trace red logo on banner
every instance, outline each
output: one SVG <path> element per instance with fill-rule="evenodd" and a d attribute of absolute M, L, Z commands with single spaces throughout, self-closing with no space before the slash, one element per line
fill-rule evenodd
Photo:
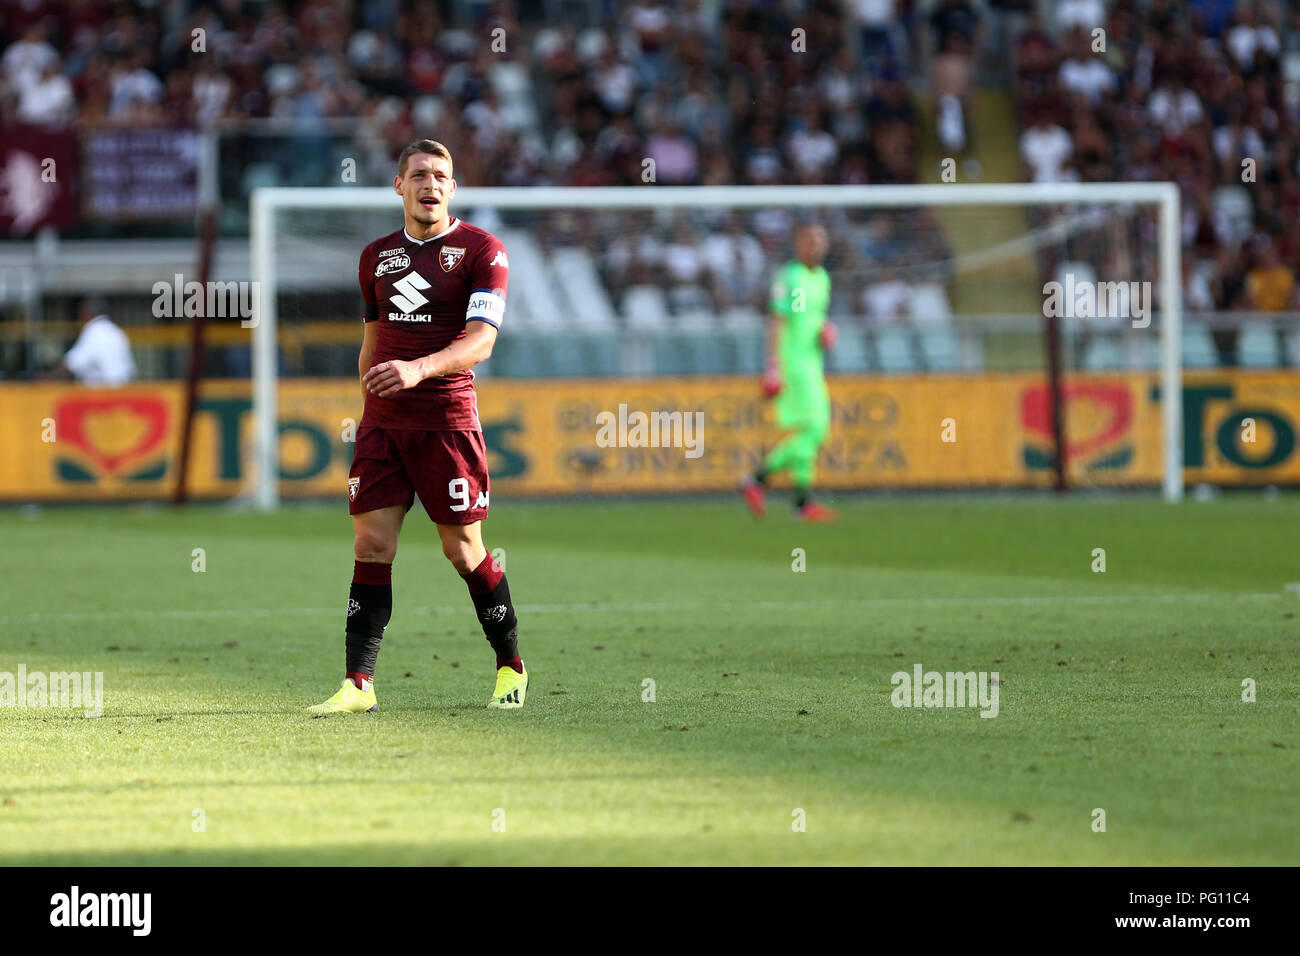
<path fill-rule="evenodd" d="M 139 461 L 159 450 L 163 445 L 168 419 L 168 405 L 160 398 L 101 395 L 69 398 L 57 402 L 54 409 L 57 444 L 63 446 L 70 445 L 93 463 L 105 475 L 114 475 L 125 465 Z"/>
<path fill-rule="evenodd" d="M 1132 394 L 1128 386 L 1081 382 L 1067 384 L 1062 388 L 1063 414 L 1066 437 L 1065 461 L 1085 460 L 1090 468 L 1122 467 L 1132 458 L 1131 442 L 1115 448 L 1116 442 L 1129 436 L 1133 420 Z M 1053 438 L 1050 393 L 1046 384 L 1025 389 L 1021 397 L 1021 424 L 1031 436 L 1050 443 Z M 1044 456 L 1037 447 L 1025 446 L 1024 459 L 1032 467 L 1050 467 L 1050 456 Z"/>

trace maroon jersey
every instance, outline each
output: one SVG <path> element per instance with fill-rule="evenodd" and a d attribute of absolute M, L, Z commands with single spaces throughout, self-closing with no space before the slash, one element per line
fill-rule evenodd
<path fill-rule="evenodd" d="M 374 365 L 393 360 L 412 361 L 441 350 L 464 335 L 470 321 L 485 321 L 499 329 L 504 314 L 508 266 L 504 245 L 494 236 L 453 217 L 446 231 L 423 241 L 411 238 L 403 229 L 370 243 L 361 253 L 358 276 L 365 305 L 365 322 L 379 322 Z M 466 370 L 427 380 L 387 397 L 367 393 L 361 425 L 391 429 L 479 430 L 472 370 Z"/>

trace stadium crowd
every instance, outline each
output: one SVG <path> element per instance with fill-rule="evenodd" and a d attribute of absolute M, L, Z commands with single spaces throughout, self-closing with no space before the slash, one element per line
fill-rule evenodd
<path fill-rule="evenodd" d="M 1184 194 L 1187 304 L 1192 310 L 1294 309 L 1300 249 L 1297 113 L 1300 109 L 1300 11 L 1271 0 L 700 0 L 342 0 L 167 2 L 156 0 L 3 0 L 0 112 L 5 122 L 39 126 L 188 125 L 270 119 L 299 132 L 299 146 L 326 143 L 322 131 L 342 126 L 352 132 L 364 180 L 385 182 L 402 145 L 431 130 L 454 147 L 462 185 L 569 185 L 684 184 L 906 183 L 935 177 L 917 163 L 929 136 L 949 155 L 962 157 L 963 179 L 978 178 L 976 93 L 981 87 L 1010 91 L 1016 117 L 1023 177 L 1034 182 L 1173 179 Z M 783 224 L 733 221 L 697 225 L 681 218 L 605 263 L 610 284 L 623 286 L 649 271 L 695 283 L 704 273 L 715 304 L 757 298 Z M 891 267 L 942 261 L 947 247 L 934 216 L 833 217 L 833 263 L 851 280 L 838 286 L 868 315 L 893 308 L 876 287 Z M 327 182 L 329 151 L 307 147 L 297 174 Z M 1224 362 L 1234 361 L 1233 332 L 1224 329 L 1216 339 Z"/>

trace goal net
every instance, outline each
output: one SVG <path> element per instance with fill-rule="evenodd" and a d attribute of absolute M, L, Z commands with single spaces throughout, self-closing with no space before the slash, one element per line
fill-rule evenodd
<path fill-rule="evenodd" d="M 480 410 L 497 474 L 526 494 L 722 490 L 777 436 L 754 385 L 765 359 L 767 303 L 773 272 L 792 257 L 792 227 L 809 220 L 825 226 L 830 243 L 825 263 L 833 286 L 828 316 L 840 333 L 826 360 L 832 398 L 832 424 L 818 481 L 837 488 L 976 488 L 1159 487 L 1171 501 L 1183 493 L 1178 192 L 1172 184 L 1128 184 L 571 188 L 464 188 L 454 199 L 452 213 L 503 238 L 511 259 L 507 314 L 494 354 L 476 373 L 494 386 L 480 390 Z M 284 378 L 355 380 L 361 310 L 356 261 L 363 246 L 402 227 L 401 201 L 390 189 L 344 188 L 258 188 L 252 198 L 252 267 L 259 291 L 253 338 L 255 500 L 274 508 L 282 486 L 280 387 Z M 596 440 L 595 414 L 621 407 L 699 411 L 709 435 L 696 461 L 647 452 L 612 462 Z M 344 404 L 359 416 L 360 394 L 354 383 Z"/>

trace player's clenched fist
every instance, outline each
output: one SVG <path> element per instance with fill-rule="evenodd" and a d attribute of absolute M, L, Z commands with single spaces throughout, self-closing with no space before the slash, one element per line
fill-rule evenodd
<path fill-rule="evenodd" d="M 419 363 L 391 360 L 374 366 L 365 373 L 363 381 L 369 392 L 384 397 L 419 384 L 425 378 Z"/>
<path fill-rule="evenodd" d="M 766 398 L 773 398 L 780 393 L 783 383 L 780 368 L 775 360 L 769 360 L 761 380 L 762 392 Z"/>

